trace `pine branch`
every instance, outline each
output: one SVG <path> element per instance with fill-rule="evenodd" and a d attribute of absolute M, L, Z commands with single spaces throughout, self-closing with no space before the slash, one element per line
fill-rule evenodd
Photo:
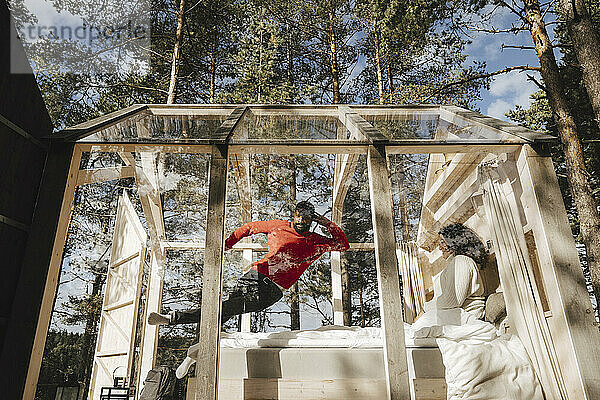
<path fill-rule="evenodd" d="M 86 82 L 90 87 L 101 88 L 122 87 L 126 87 L 143 90 L 147 90 L 160 92 L 165 94 L 169 93 L 165 90 L 153 87 L 148 87 L 130 84 L 125 83 L 113 84 L 102 85 L 98 84 L 94 84 L 90 82 Z"/>
<path fill-rule="evenodd" d="M 526 27 L 522 26 L 514 26 L 514 24 L 511 28 L 503 29 L 497 29 L 492 26 L 492 27 L 488 29 L 475 26 L 469 26 L 468 28 L 474 31 L 479 32 L 494 34 L 507 33 L 511 33 L 516 34 L 522 31 L 527 31 L 528 29 Z"/>
<path fill-rule="evenodd" d="M 477 80 L 489 78 L 498 75 L 505 74 L 512 71 L 540 71 L 540 67 L 534 67 L 526 65 L 524 66 L 519 66 L 507 67 L 507 68 L 489 73 L 473 76 L 449 83 L 442 86 L 435 90 L 428 96 L 419 103 L 425 103 L 436 95 L 454 86 L 460 85 Z"/>
<path fill-rule="evenodd" d="M 501 47 L 502 49 L 509 48 L 513 49 L 530 50 L 535 50 L 535 47 L 531 46 L 515 45 L 510 45 L 502 44 Z"/>
<path fill-rule="evenodd" d="M 545 86 L 538 81 L 537 80 L 533 75 L 527 74 L 528 80 L 532 81 L 539 88 L 545 92 L 547 90 Z"/>

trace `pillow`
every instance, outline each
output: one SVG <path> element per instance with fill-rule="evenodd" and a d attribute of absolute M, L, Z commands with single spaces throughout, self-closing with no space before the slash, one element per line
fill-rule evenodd
<path fill-rule="evenodd" d="M 498 327 L 500 323 L 505 318 L 507 314 L 506 310 L 506 306 L 504 298 L 503 293 L 497 292 L 489 295 L 486 301 L 485 306 L 485 320 L 493 324 Z"/>
<path fill-rule="evenodd" d="M 543 400 L 542 390 L 520 340 L 516 336 L 508 335 L 503 335 L 491 341 L 455 341 L 442 338 L 436 340 L 441 352 L 446 371 L 445 375 L 447 384 L 447 400 L 465 399 L 474 400 Z"/>

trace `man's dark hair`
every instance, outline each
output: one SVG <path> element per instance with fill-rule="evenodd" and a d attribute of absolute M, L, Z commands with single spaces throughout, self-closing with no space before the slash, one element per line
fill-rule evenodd
<path fill-rule="evenodd" d="M 455 223 L 443 227 L 439 232 L 446 242 L 451 250 L 453 250 L 456 255 L 464 255 L 470 257 L 476 261 L 480 268 L 483 268 L 488 255 L 487 249 L 474 231 L 459 223 Z"/>
<path fill-rule="evenodd" d="M 297 203 L 294 211 L 310 213 L 308 214 L 314 214 L 315 210 L 314 206 L 308 201 L 301 201 Z"/>

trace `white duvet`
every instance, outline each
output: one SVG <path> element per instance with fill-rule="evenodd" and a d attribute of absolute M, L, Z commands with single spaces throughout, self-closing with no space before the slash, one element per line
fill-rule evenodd
<path fill-rule="evenodd" d="M 406 346 L 430 346 L 438 344 L 446 371 L 447 400 L 470 399 L 492 400 L 497 399 L 526 400 L 543 399 L 541 388 L 524 348 L 519 339 L 509 334 L 499 335 L 493 325 L 474 318 L 469 314 L 459 309 L 427 312 L 413 325 L 405 324 Z M 382 347 L 381 329 L 377 328 L 326 326 L 314 330 L 255 333 L 241 332 L 221 334 L 221 347 L 376 347 Z M 196 357 L 198 345 L 193 345 L 188 351 L 188 356 L 177 370 L 178 377 L 183 377 Z"/>

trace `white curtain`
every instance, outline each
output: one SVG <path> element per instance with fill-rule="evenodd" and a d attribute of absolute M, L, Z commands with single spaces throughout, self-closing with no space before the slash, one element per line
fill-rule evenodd
<path fill-rule="evenodd" d="M 491 235 L 494 242 L 499 274 L 505 297 L 509 320 L 524 345 L 538 375 L 547 399 L 556 399 L 567 398 L 560 376 L 561 376 L 550 336 L 532 274 L 523 229 L 517 209 L 517 203 L 508 180 L 496 161 L 480 164 L 478 169 L 479 181 L 483 190 L 484 207 Z"/>
<path fill-rule="evenodd" d="M 418 265 L 417 256 L 418 248 L 414 242 L 402 242 L 397 250 L 397 256 L 401 274 L 402 280 L 404 312 L 405 321 L 409 323 L 414 322 L 415 317 L 422 311 L 425 299 L 424 287 L 422 275 Z"/>

